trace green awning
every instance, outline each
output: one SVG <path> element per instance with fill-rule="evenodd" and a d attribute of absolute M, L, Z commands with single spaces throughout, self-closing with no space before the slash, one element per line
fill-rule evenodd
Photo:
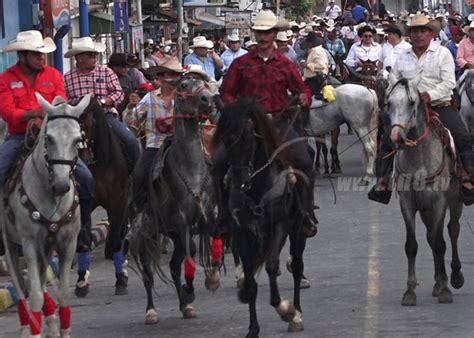
<path fill-rule="evenodd" d="M 100 12 L 89 13 L 89 22 L 90 34 L 115 34 L 114 27 L 114 16 L 106 13 Z"/>

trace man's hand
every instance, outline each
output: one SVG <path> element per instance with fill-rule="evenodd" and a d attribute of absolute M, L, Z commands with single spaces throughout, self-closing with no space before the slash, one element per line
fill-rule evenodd
<path fill-rule="evenodd" d="M 300 95 L 299 93 L 299 99 L 300 105 L 306 107 L 310 105 L 310 102 L 308 97 L 305 93 L 301 93 Z"/>
<path fill-rule="evenodd" d="M 43 118 L 46 114 L 46 113 L 44 110 L 40 109 L 32 109 L 34 110 L 25 111 L 25 112 L 22 118 L 23 121 L 27 121 L 33 119 L 39 118 Z"/>
<path fill-rule="evenodd" d="M 429 93 L 427 92 L 423 92 L 419 94 L 422 101 L 426 104 L 430 104 L 431 102 L 431 98 Z"/>

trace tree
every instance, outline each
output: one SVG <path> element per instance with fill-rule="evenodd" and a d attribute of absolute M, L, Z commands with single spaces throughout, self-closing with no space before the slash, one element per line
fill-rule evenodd
<path fill-rule="evenodd" d="M 306 21 L 307 19 L 318 5 L 322 4 L 324 0 L 291 0 L 286 8 L 286 16 L 288 20 Z"/>

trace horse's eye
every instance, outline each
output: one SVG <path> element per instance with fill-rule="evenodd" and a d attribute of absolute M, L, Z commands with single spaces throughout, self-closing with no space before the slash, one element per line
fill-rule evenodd
<path fill-rule="evenodd" d="M 186 89 L 187 85 L 186 83 L 182 82 L 180 85 L 180 89 Z"/>

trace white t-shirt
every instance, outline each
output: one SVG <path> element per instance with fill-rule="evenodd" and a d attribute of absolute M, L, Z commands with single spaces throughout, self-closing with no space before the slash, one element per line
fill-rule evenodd
<path fill-rule="evenodd" d="M 327 6 L 325 12 L 328 13 L 327 16 L 330 19 L 335 19 L 341 15 L 342 14 L 342 10 L 341 9 L 338 5 L 333 5 L 335 6 Z"/>
<path fill-rule="evenodd" d="M 390 67 L 392 66 L 397 58 L 398 54 L 406 50 L 411 49 L 411 44 L 402 39 L 400 43 L 394 46 L 389 43 L 390 42 L 385 43 L 382 48 L 382 54 L 383 68 Z"/>

